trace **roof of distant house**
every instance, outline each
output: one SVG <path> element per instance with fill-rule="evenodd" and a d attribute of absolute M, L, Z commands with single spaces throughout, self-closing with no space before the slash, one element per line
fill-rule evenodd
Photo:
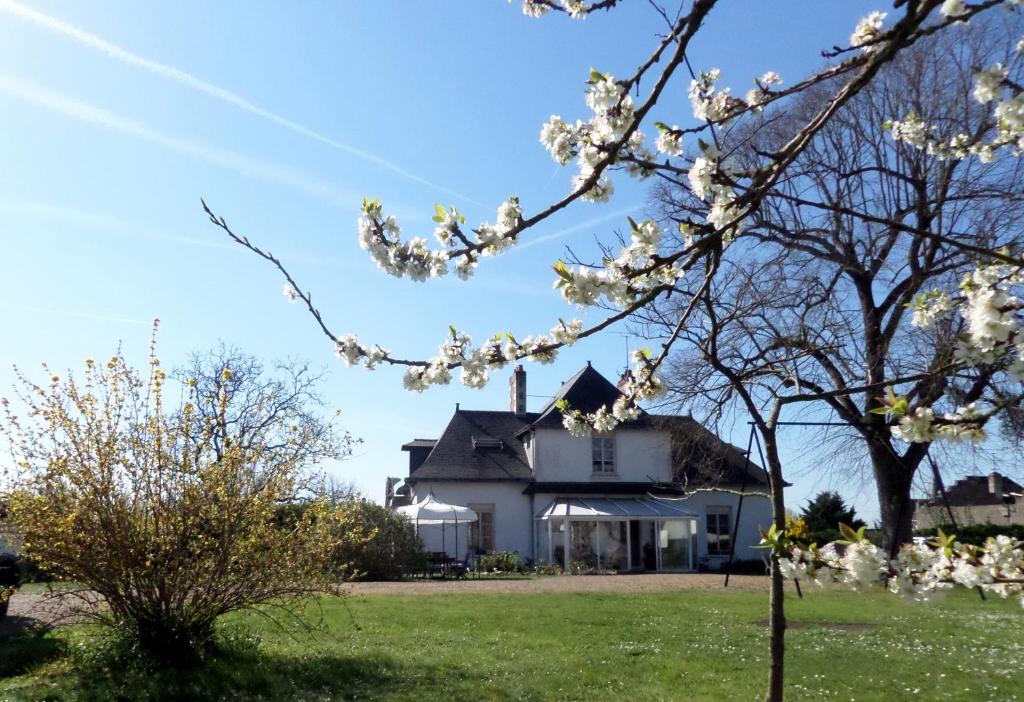
<path fill-rule="evenodd" d="M 990 491 L 989 476 L 968 476 L 956 481 L 953 485 L 946 489 L 946 497 L 951 506 L 966 506 L 1001 505 L 1005 503 L 1004 496 L 1008 496 L 1012 499 L 1024 497 L 1024 487 L 1015 481 L 1005 476 L 999 475 L 1002 485 L 1001 493 L 997 494 Z M 934 497 L 918 501 L 924 503 L 945 504 L 941 497 Z"/>

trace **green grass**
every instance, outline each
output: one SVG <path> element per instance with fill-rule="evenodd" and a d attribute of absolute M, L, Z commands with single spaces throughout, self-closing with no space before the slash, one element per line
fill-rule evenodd
<path fill-rule="evenodd" d="M 224 651 L 193 671 L 158 671 L 139 665 L 112 664 L 100 653 L 94 630 L 81 626 L 43 635 L 28 634 L 0 643 L 0 661 L 17 651 L 17 663 L 0 667 L 1 700 L 123 700 L 188 699 L 263 700 L 659 700 L 760 700 L 766 677 L 766 594 L 734 591 L 647 594 L 563 594 L 378 596 L 325 600 L 309 608 L 307 619 L 318 627 L 313 635 L 293 626 L 284 631 L 254 613 L 229 617 L 222 628 L 229 642 Z M 1008 700 L 1024 699 L 1024 611 L 1016 600 L 979 602 L 974 593 L 957 593 L 936 604 L 907 604 L 891 595 L 811 592 L 804 600 L 787 599 L 792 627 L 787 636 L 787 692 L 790 700 Z"/>

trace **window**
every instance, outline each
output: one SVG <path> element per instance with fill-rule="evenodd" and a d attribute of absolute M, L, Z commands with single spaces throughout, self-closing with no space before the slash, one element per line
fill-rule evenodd
<path fill-rule="evenodd" d="M 478 521 L 469 523 L 469 550 L 480 553 L 495 551 L 494 538 L 494 514 L 495 510 L 493 504 L 471 504 L 467 506 L 478 514 Z"/>
<path fill-rule="evenodd" d="M 594 436 L 592 439 L 592 465 L 594 474 L 611 473 L 615 472 L 614 459 L 614 442 L 612 437 L 606 437 Z"/>
<path fill-rule="evenodd" d="M 709 555 L 728 555 L 731 547 L 731 507 L 707 507 L 707 538 Z"/>

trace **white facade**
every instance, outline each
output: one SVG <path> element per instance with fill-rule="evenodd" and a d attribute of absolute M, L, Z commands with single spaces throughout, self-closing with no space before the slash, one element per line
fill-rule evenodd
<path fill-rule="evenodd" d="M 614 471 L 608 474 L 595 474 L 592 465 L 592 437 L 575 437 L 563 429 L 536 429 L 530 448 L 531 464 L 538 482 L 579 482 L 595 480 L 614 482 L 670 482 L 672 478 L 671 453 L 671 437 L 667 431 L 659 432 L 650 430 L 632 429 L 618 430 L 613 433 L 614 457 Z"/>
<path fill-rule="evenodd" d="M 475 508 L 482 505 L 493 507 L 494 527 L 494 550 L 516 552 L 523 560 L 534 560 L 531 545 L 532 502 L 531 497 L 522 493 L 528 483 L 508 481 L 424 481 L 416 481 L 414 502 L 418 502 L 432 492 L 441 501 Z M 420 527 L 420 535 L 425 550 L 429 552 L 445 551 L 453 557 L 464 558 L 468 544 L 469 528 L 460 526 L 458 536 L 462 548 L 455 552 L 454 527 Z"/>
<path fill-rule="evenodd" d="M 668 483 L 673 479 L 670 432 L 647 429 L 618 430 L 612 434 L 614 449 L 614 471 L 594 473 L 591 437 L 574 437 L 564 430 L 538 428 L 524 444 L 537 483 L 601 483 L 602 494 L 615 495 L 615 483 Z M 567 497 L 594 497 L 593 493 L 568 491 L 525 493 L 531 482 L 520 480 L 413 480 L 412 499 L 417 502 L 432 492 L 440 501 L 477 508 L 480 504 L 491 508 L 493 516 L 493 550 L 516 552 L 525 562 L 547 562 L 559 542 L 549 549 L 546 523 L 538 520 L 538 515 L 556 499 Z M 718 567 L 728 559 L 729 541 L 715 537 L 725 523 L 725 535 L 737 532 L 734 560 L 761 559 L 765 553 L 756 547 L 760 539 L 759 527 L 768 528 L 771 520 L 771 501 L 754 487 L 748 489 L 740 511 L 738 491 L 716 490 L 698 491 L 678 499 L 678 506 L 696 515 L 696 529 L 692 537 L 694 560 L 701 567 Z M 469 527 L 459 526 L 457 552 L 454 527 L 448 525 L 442 533 L 441 527 L 426 527 L 420 530 L 425 549 L 432 552 L 447 551 L 450 556 L 461 559 L 467 555 Z M 670 526 L 646 519 L 640 527 L 632 526 L 632 536 L 652 541 Z M 632 569 L 643 569 L 643 559 L 634 546 L 631 561 Z M 741 519 L 737 531 L 735 527 L 738 511 Z"/>

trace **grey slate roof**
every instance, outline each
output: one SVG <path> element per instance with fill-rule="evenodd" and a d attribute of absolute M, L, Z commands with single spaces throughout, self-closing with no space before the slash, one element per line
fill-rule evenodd
<path fill-rule="evenodd" d="M 528 495 L 540 493 L 545 493 L 565 495 L 643 495 L 650 494 L 667 496 L 684 494 L 682 487 L 677 485 L 659 483 L 610 481 L 606 482 L 541 482 L 535 481 L 528 484 L 523 493 Z"/>
<path fill-rule="evenodd" d="M 429 479 L 450 480 L 532 480 L 533 476 L 522 441 L 515 436 L 535 418 L 536 414 L 517 415 L 509 411 L 481 411 L 457 409 L 450 422 L 424 462 L 411 473 L 409 480 Z M 482 446 L 489 440 L 501 443 L 500 447 Z M 474 448 L 474 438 L 480 447 Z"/>
<path fill-rule="evenodd" d="M 457 409 L 449 424 L 423 463 L 413 470 L 408 479 L 461 480 L 500 480 L 533 481 L 533 474 L 521 439 L 533 428 L 563 428 L 562 417 L 555 403 L 563 398 L 576 410 L 592 412 L 603 406 L 612 404 L 622 394 L 613 384 L 588 364 L 563 384 L 553 399 L 538 413 L 516 414 L 510 411 L 477 411 Z M 744 451 L 723 441 L 691 418 L 672 415 L 654 415 L 643 412 L 638 420 L 619 425 L 626 429 L 645 428 L 670 431 L 672 438 L 672 456 L 675 480 L 689 488 L 700 486 L 740 487 L 745 481 L 748 488 L 755 489 L 769 485 L 765 471 L 753 462 L 748 465 Z M 610 481 L 604 484 L 613 492 L 628 488 L 629 483 Z M 486 444 L 501 442 L 500 448 L 482 447 Z M 427 440 L 417 440 L 402 447 L 411 447 Z M 638 484 L 645 490 L 652 488 L 650 483 Z M 581 483 L 565 484 L 567 491 Z"/>
<path fill-rule="evenodd" d="M 555 404 L 564 399 L 572 409 L 587 413 L 594 412 L 602 406 L 611 406 L 622 394 L 618 388 L 588 364 L 564 383 L 549 403 L 541 411 L 531 426 L 542 428 L 559 428 L 563 426 L 561 413 Z M 627 427 L 642 425 L 646 422 L 646 413 L 642 413 L 640 419 L 621 425 Z"/>
<path fill-rule="evenodd" d="M 415 439 L 402 445 L 402 451 L 409 451 L 413 449 L 426 448 L 432 448 L 437 442 L 437 440 L 431 439 Z"/>
<path fill-rule="evenodd" d="M 767 487 L 769 483 L 766 471 L 752 460 L 748 463 L 745 451 L 723 440 L 689 416 L 665 415 L 648 415 L 652 428 L 670 431 L 672 439 L 672 457 L 675 479 L 692 487 L 698 486 L 741 487 L 745 483 L 748 488 Z"/>

